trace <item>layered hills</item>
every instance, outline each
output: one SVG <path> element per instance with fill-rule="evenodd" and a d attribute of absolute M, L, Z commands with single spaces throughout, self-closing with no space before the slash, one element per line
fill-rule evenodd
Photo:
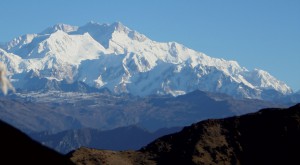
<path fill-rule="evenodd" d="M 246 99 L 240 100 L 235 99 L 227 95 L 204 92 L 198 90 L 187 94 L 176 97 L 168 96 L 159 96 L 139 97 L 128 95 L 113 95 L 106 92 L 88 93 L 51 91 L 53 92 L 31 92 L 19 93 L 9 96 L 0 98 L 0 119 L 9 123 L 27 133 L 40 132 L 45 131 L 51 133 L 55 133 L 72 129 L 89 128 L 104 130 L 108 130 L 120 127 L 124 127 L 132 125 L 136 125 L 150 131 L 154 131 L 161 128 L 175 127 L 188 125 L 192 123 L 210 118 L 219 118 L 243 114 L 256 111 L 262 108 L 271 107 L 277 107 L 281 105 L 259 100 Z"/>
<path fill-rule="evenodd" d="M 300 136 L 300 103 L 287 109 L 279 109 L 273 108 L 260 110 L 259 112 L 247 114 L 241 116 L 222 119 L 210 119 L 196 123 L 184 128 L 179 132 L 161 137 L 141 149 L 137 151 L 124 151 L 120 152 L 103 150 L 98 150 L 85 148 L 81 148 L 69 154 L 72 161 L 78 165 L 85 164 L 169 164 L 226 164 L 230 165 L 237 164 L 299 164 L 298 156 L 300 144 L 299 140 Z"/>
<path fill-rule="evenodd" d="M 221 119 L 211 119 L 199 122 L 183 128 L 180 132 L 164 136 L 155 140 L 146 146 L 137 151 L 116 151 L 89 149 L 84 147 L 72 152 L 67 155 L 75 164 L 169 164 L 299 164 L 298 153 L 300 145 L 300 103 L 294 106 L 286 109 L 271 108 L 240 116 Z M 6 164 L 73 164 L 66 157 L 55 152 L 37 143 L 21 132 L 5 123 L 0 122 L 0 130 L 6 133 L 1 136 L 1 150 L 2 156 L 1 163 Z"/>

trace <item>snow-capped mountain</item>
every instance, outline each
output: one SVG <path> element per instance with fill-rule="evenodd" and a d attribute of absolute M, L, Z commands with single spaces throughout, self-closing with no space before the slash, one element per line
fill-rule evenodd
<path fill-rule="evenodd" d="M 10 77 L 17 88 L 26 89 L 26 82 L 31 78 L 47 79 L 50 81 L 61 81 L 65 80 L 71 83 L 77 81 L 81 81 L 93 87 L 100 88 L 107 88 L 116 93 L 130 93 L 136 95 L 145 96 L 153 94 L 170 94 L 175 96 L 187 93 L 198 89 L 204 91 L 224 93 L 240 98 L 247 98 L 270 99 L 274 96 L 284 95 L 292 93 L 291 88 L 265 71 L 257 69 L 250 71 L 243 67 L 234 61 L 227 61 L 223 59 L 213 58 L 199 52 L 193 50 L 175 42 L 162 43 L 151 40 L 144 35 L 130 29 L 119 22 L 111 24 L 101 24 L 90 22 L 85 25 L 80 27 L 63 24 L 58 24 L 48 28 L 40 33 L 24 35 L 16 38 L 2 46 L 0 50 L 0 59 L 6 63 L 9 71 Z"/>

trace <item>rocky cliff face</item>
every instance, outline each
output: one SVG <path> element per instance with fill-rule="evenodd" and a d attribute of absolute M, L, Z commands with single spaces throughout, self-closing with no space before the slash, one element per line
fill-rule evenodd
<path fill-rule="evenodd" d="M 74 162 L 78 164 L 88 161 L 97 159 L 101 161 L 113 164 L 115 160 L 124 160 L 123 164 L 200 164 L 226 164 L 230 165 L 235 164 L 249 165 L 258 164 L 300 164 L 298 156 L 300 145 L 300 104 L 286 109 L 264 109 L 258 112 L 241 116 L 215 120 L 208 120 L 197 123 L 190 126 L 186 127 L 180 132 L 162 137 L 154 141 L 145 147 L 138 151 L 119 152 L 105 151 L 100 151 L 83 148 L 69 154 Z"/>

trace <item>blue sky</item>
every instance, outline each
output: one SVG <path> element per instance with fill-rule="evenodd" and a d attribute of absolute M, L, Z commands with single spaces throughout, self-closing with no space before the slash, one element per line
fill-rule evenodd
<path fill-rule="evenodd" d="M 295 90 L 300 90 L 300 0 L 250 0 L 246 1 L 236 0 L 155 0 L 148 1 L 136 0 L 25 0 L 1 0 L 0 21 L 1 19 L 0 34 L 0 41 L 8 41 L 20 35 L 30 33 L 37 33 L 57 23 L 63 23 L 80 26 L 85 24 L 90 21 L 94 21 L 100 23 L 110 23 L 119 21 L 130 28 L 136 30 L 154 40 L 163 42 L 166 41 L 175 41 L 213 57 L 223 58 L 227 60 L 234 60 L 238 61 L 240 65 L 245 67 L 250 70 L 257 68 L 266 70 L 277 78 L 285 82 Z"/>

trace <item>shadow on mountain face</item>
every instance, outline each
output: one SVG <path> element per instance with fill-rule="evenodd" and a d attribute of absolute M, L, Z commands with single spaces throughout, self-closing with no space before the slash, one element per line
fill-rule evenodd
<path fill-rule="evenodd" d="M 0 145 L 1 155 L 0 164 L 14 164 L 47 165 L 69 165 L 74 164 L 64 156 L 32 140 L 26 135 L 20 131 L 5 123 L 0 120 L 0 128 L 1 132 L 0 140 L 1 138 Z"/>

